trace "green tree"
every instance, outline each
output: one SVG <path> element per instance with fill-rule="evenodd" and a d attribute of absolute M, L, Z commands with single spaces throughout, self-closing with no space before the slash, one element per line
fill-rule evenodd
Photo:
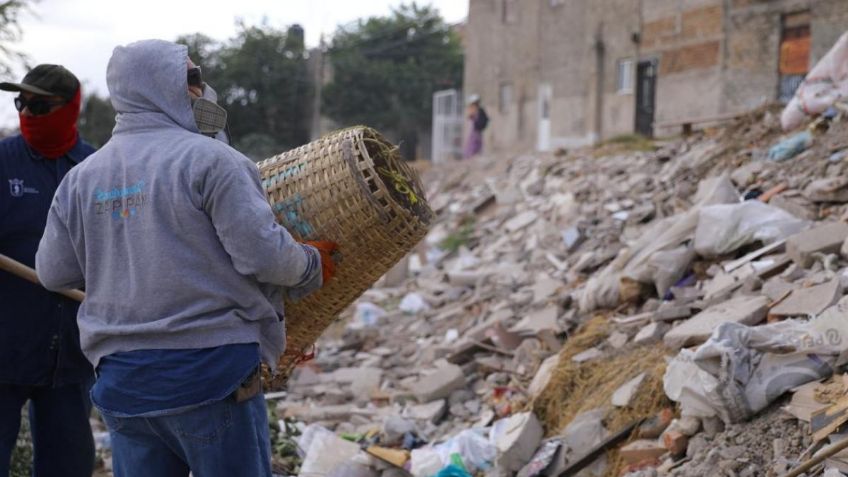
<path fill-rule="evenodd" d="M 307 70 L 307 56 L 303 39 L 303 30 L 296 24 L 284 31 L 266 25 L 248 26 L 241 24 L 236 38 L 220 44 L 201 34 L 182 36 L 177 41 L 188 46 L 190 57 L 201 66 L 204 78 L 218 93 L 219 103 L 227 109 L 229 129 L 233 146 L 254 159 L 263 159 L 309 141 L 309 111 L 312 89 Z"/>
<path fill-rule="evenodd" d="M 78 125 L 80 136 L 89 143 L 98 148 L 104 145 L 110 139 L 115 123 L 115 112 L 109 99 L 100 97 L 95 93 L 86 96 L 84 102 L 79 118 Z"/>
<path fill-rule="evenodd" d="M 32 3 L 38 0 L 2 0 L 0 3 L 0 76 L 4 77 L 11 78 L 13 74 L 13 69 L 16 64 L 26 65 L 27 61 L 27 56 L 14 48 L 12 44 L 17 42 L 20 38 L 22 33 L 18 23 L 20 14 L 29 8 Z"/>
<path fill-rule="evenodd" d="M 366 124 L 376 128 L 393 131 L 399 136 L 404 157 L 412 158 L 418 142 L 418 132 L 430 128 L 432 113 L 432 95 L 435 91 L 460 86 L 462 78 L 463 56 L 459 37 L 432 7 L 419 7 L 415 2 L 393 10 L 390 16 L 361 19 L 350 29 L 339 28 L 328 51 L 333 73 L 332 81 L 322 91 L 322 111 L 340 124 Z"/>

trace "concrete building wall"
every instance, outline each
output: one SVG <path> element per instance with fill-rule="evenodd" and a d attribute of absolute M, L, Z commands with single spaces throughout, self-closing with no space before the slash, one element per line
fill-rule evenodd
<path fill-rule="evenodd" d="M 592 77 L 585 73 L 591 69 L 593 37 L 594 28 L 588 20 L 590 2 L 583 0 L 566 1 L 554 5 L 549 1 L 534 0 L 537 5 L 539 16 L 539 39 L 540 51 L 539 82 L 550 85 L 552 92 L 550 119 L 551 147 L 574 147 L 589 144 L 593 141 L 591 120 L 592 112 Z M 537 84 L 534 99 L 533 115 L 538 119 L 539 113 L 538 94 L 539 85 Z M 538 127 L 533 127 L 533 137 L 538 140 Z M 534 126 L 538 126 L 538 121 L 534 121 Z"/>
<path fill-rule="evenodd" d="M 490 118 L 490 122 L 484 136 L 484 148 L 513 151 L 528 150 L 534 146 L 533 130 L 527 124 L 535 124 L 535 117 L 530 116 L 538 82 L 539 48 L 538 36 L 534 33 L 538 30 L 537 0 L 470 0 L 467 30 L 466 57 L 464 73 L 464 91 L 466 95 L 479 94 Z M 503 105 L 500 100 L 503 90 L 509 90 L 509 96 Z"/>
<path fill-rule="evenodd" d="M 721 86 L 721 62 L 724 6 L 722 0 L 648 0 L 643 3 L 640 52 L 643 59 L 653 59 L 657 60 L 658 72 L 655 111 L 655 133 L 662 135 L 674 128 L 681 122 L 693 119 L 717 116 L 720 110 Z"/>
<path fill-rule="evenodd" d="M 634 83 L 638 61 L 656 60 L 658 71 L 655 108 L 655 132 L 659 135 L 678 132 L 684 123 L 725 117 L 749 110 L 777 99 L 779 76 L 779 55 L 784 15 L 809 11 L 811 32 L 811 66 L 827 52 L 839 36 L 848 29 L 848 0 L 470 0 L 466 38 L 465 93 L 480 93 L 492 120 L 485 137 L 486 148 L 504 151 L 523 151 L 535 149 L 539 134 L 540 88 L 550 86 L 552 94 L 550 105 L 550 147 L 575 147 L 635 131 L 636 91 L 618 91 L 618 64 L 624 60 L 631 60 Z M 510 103 L 498 108 L 503 85 L 511 85 Z"/>
<path fill-rule="evenodd" d="M 599 72 L 596 64 L 593 70 L 592 90 L 596 92 L 597 88 L 601 88 L 600 108 L 593 108 L 592 120 L 597 130 L 596 135 L 599 140 L 605 140 L 618 135 L 632 133 L 634 129 L 636 67 L 640 54 L 638 41 L 640 18 L 639 2 L 628 0 L 607 0 L 603 2 L 592 2 L 592 8 L 590 12 L 591 24 L 596 28 L 595 33 L 603 43 L 602 70 Z M 618 90 L 618 72 L 619 62 L 631 60 L 631 72 L 634 83 L 632 89 L 623 91 Z M 600 120 L 596 115 L 600 110 Z"/>

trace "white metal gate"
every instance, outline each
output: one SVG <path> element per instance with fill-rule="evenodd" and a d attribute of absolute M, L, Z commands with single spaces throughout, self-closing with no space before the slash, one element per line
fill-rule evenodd
<path fill-rule="evenodd" d="M 460 159 L 462 155 L 463 103 L 461 91 L 454 89 L 435 92 L 433 96 L 432 131 L 432 162 L 437 163 L 452 159 Z"/>

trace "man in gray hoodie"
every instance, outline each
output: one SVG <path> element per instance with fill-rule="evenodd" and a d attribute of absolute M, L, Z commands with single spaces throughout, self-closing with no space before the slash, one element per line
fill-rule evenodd
<path fill-rule="evenodd" d="M 50 290 L 85 286 L 87 295 L 78 315 L 82 350 L 98 372 L 91 396 L 111 431 L 115 476 L 186 476 L 190 471 L 203 476 L 271 476 L 267 414 L 257 375 L 260 360 L 273 368 L 285 348 L 283 294 L 303 295 L 320 287 L 330 264 L 315 247 L 298 243 L 274 219 L 254 163 L 217 139 L 202 118 L 202 87 L 182 45 L 151 39 L 115 49 L 107 68 L 107 83 L 118 120 L 110 142 L 67 175 L 56 193 L 35 261 L 40 281 Z"/>

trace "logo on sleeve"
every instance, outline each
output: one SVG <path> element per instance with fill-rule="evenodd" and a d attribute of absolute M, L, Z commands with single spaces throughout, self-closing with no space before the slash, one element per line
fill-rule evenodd
<path fill-rule="evenodd" d="M 23 197 L 24 194 L 37 194 L 39 193 L 37 189 L 30 187 L 24 187 L 24 181 L 20 179 L 10 179 L 9 181 L 10 193 L 12 197 Z"/>

